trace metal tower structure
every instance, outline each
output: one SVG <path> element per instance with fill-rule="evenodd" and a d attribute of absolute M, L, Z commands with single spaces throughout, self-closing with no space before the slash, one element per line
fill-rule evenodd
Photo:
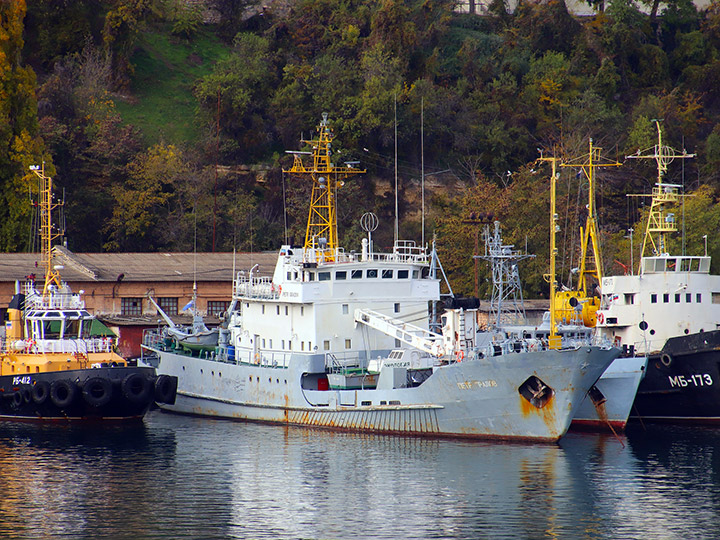
<path fill-rule="evenodd" d="M 535 256 L 514 250 L 514 245 L 503 244 L 501 233 L 500 222 L 495 220 L 492 234 L 489 225 L 485 225 L 483 232 L 483 238 L 485 242 L 485 254 L 475 256 L 478 258 L 490 262 L 492 270 L 493 288 L 490 306 L 490 322 L 494 321 L 497 327 L 510 324 L 522 324 L 526 322 L 521 283 L 519 277 L 518 262 Z"/>

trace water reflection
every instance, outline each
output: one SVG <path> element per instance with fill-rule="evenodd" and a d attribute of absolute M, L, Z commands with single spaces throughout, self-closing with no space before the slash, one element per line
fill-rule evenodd
<path fill-rule="evenodd" d="M 153 413 L 137 428 L 82 428 L 0 425 L 0 537 L 229 538 L 609 538 L 718 538 L 720 431 L 670 428 L 630 430 L 626 439 L 597 434 L 571 434 L 558 445 L 518 445 L 434 439 L 390 437 L 210 420 Z"/>

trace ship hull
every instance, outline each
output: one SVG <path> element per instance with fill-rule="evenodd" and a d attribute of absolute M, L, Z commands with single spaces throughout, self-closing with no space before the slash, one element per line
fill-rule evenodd
<path fill-rule="evenodd" d="M 179 383 L 175 405 L 161 404 L 161 408 L 179 413 L 235 419 L 321 427 L 344 430 L 409 435 L 556 441 L 567 432 L 574 412 L 588 390 L 617 355 L 618 350 L 586 347 L 577 350 L 530 352 L 470 360 L 438 367 L 420 386 L 408 388 L 385 388 L 350 390 L 318 390 L 317 372 L 309 378 L 303 367 L 309 364 L 300 360 L 278 368 L 247 364 L 233 364 L 195 358 L 169 351 L 155 350 L 159 358 L 158 373 L 178 377 Z M 536 377 L 553 390 L 552 396 L 541 408 L 533 405 L 518 391 L 530 377 Z"/>
<path fill-rule="evenodd" d="M 690 422 L 697 423 L 720 423 L 720 331 L 716 330 L 672 338 L 667 341 L 660 354 L 651 355 L 648 362 L 647 373 L 639 387 L 633 414 L 644 421 Z"/>
<path fill-rule="evenodd" d="M 159 378 L 152 367 L 117 366 L 86 369 L 46 372 L 22 375 L 7 375 L 0 377 L 0 419 L 5 420 L 32 422 L 92 422 L 96 421 L 111 422 L 140 421 L 156 400 L 174 401 L 177 379 Z"/>
<path fill-rule="evenodd" d="M 572 429 L 624 431 L 629 418 L 639 385 L 644 377 L 647 359 L 636 357 L 616 358 L 597 382 L 595 386 L 600 393 L 595 395 L 595 400 L 591 398 L 592 390 L 585 398 L 581 404 L 571 424 Z"/>

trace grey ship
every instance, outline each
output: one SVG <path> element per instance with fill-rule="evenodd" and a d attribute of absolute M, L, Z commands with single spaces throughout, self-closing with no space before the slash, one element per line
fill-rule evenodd
<path fill-rule="evenodd" d="M 332 132 L 324 115 L 315 140 L 305 141 L 312 149 L 313 165 L 305 166 L 302 152 L 295 153 L 294 164 L 288 173 L 311 178 L 314 186 L 304 247 L 282 246 L 272 278 L 239 272 L 233 286 L 233 299 L 215 351 L 194 352 L 173 348 L 173 341 L 158 330 L 146 333 L 143 349 L 159 373 L 179 377 L 175 404 L 159 404 L 165 410 L 187 414 L 391 434 L 556 441 L 566 433 L 574 413 L 588 391 L 619 352 L 616 348 L 567 342 L 549 348 L 547 340 L 495 335 L 480 347 L 469 348 L 453 335 L 445 336 L 429 331 L 429 306 L 440 299 L 440 281 L 434 277 L 432 253 L 410 241 L 396 241 L 391 253 L 374 252 L 371 234 L 378 222 L 369 215 L 361 222 L 366 233 L 360 252 L 346 252 L 338 246 L 335 206 L 337 192 L 347 177 L 362 172 L 349 163 L 339 168 L 330 161 Z M 460 307 L 443 315 L 462 331 L 467 318 Z"/>

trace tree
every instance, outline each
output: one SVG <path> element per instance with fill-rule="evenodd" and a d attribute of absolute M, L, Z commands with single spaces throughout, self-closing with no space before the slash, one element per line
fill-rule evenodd
<path fill-rule="evenodd" d="M 31 179 L 35 177 L 29 173 L 29 166 L 46 162 L 46 174 L 53 176 L 54 170 L 50 157 L 46 155 L 43 142 L 38 133 L 36 87 L 35 73 L 32 69 L 21 65 L 21 53 L 23 46 L 23 21 L 26 11 L 25 1 L 0 2 L 0 236 L 0 250 L 12 251 L 25 249 L 31 245 L 34 234 L 30 229 L 30 200 L 28 196 L 32 189 Z"/>

